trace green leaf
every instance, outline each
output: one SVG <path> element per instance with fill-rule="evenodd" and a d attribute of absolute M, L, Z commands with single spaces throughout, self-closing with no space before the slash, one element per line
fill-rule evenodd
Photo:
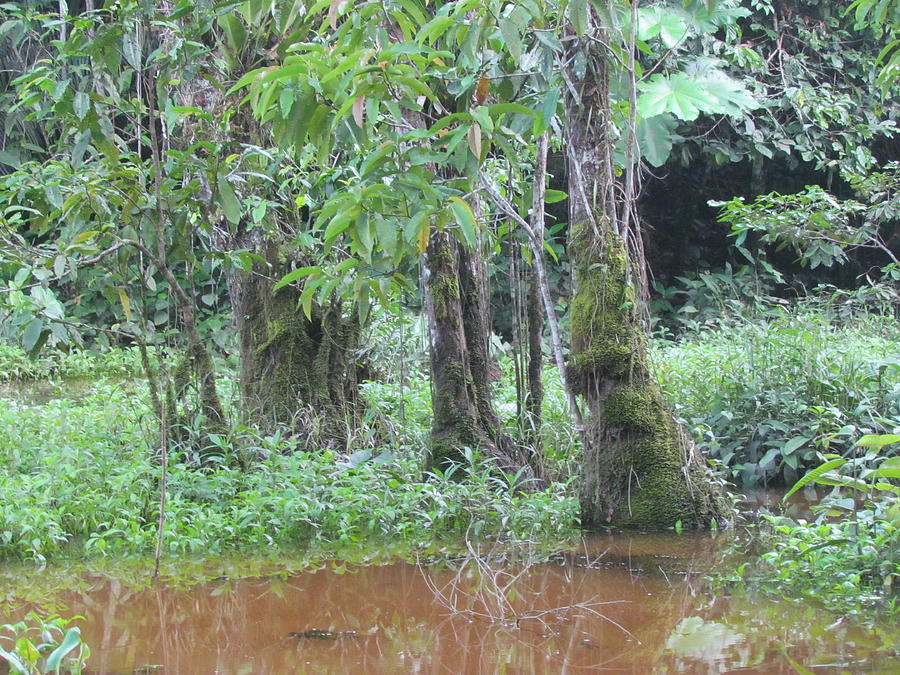
<path fill-rule="evenodd" d="M 499 28 L 505 42 L 513 58 L 517 64 L 521 61 L 523 51 L 523 47 L 521 37 L 518 26 L 514 22 L 507 18 L 501 18 L 499 21 Z"/>
<path fill-rule="evenodd" d="M 312 304 L 316 289 L 327 281 L 327 277 L 322 276 L 309 280 L 300 296 L 300 304 L 307 318 L 311 320 Z"/>
<path fill-rule="evenodd" d="M 426 23 L 420 30 L 416 37 L 416 41 L 421 44 L 427 41 L 432 44 L 442 35 L 447 31 L 447 29 L 455 23 L 455 18 L 444 16 L 437 16 Z"/>
<path fill-rule="evenodd" d="M 672 114 L 664 113 L 652 117 L 639 119 L 636 126 L 635 134 L 641 154 L 651 165 L 658 168 L 666 163 L 671 151 L 678 123 Z"/>
<path fill-rule="evenodd" d="M 350 226 L 350 224 L 358 217 L 360 209 L 359 206 L 354 204 L 341 210 L 334 216 L 325 229 L 324 239 L 327 243 L 335 238 Z"/>
<path fill-rule="evenodd" d="M 795 437 L 784 444 L 781 449 L 782 455 L 790 455 L 792 454 L 801 447 L 810 441 L 811 439 L 807 437 Z"/>
<path fill-rule="evenodd" d="M 74 94 L 73 101 L 73 110 L 80 121 L 83 120 L 87 114 L 90 108 L 90 100 L 88 94 L 82 91 L 79 91 Z"/>
<path fill-rule="evenodd" d="M 142 57 L 140 41 L 136 32 L 128 32 L 123 35 L 122 40 L 122 51 L 125 58 L 129 65 L 136 70 L 141 70 L 142 62 Z"/>
<path fill-rule="evenodd" d="M 47 659 L 45 670 L 48 671 L 57 670 L 60 666 L 63 658 L 82 643 L 79 627 L 73 627 L 67 631 L 61 644 L 51 653 Z"/>
<path fill-rule="evenodd" d="M 700 81 L 705 93 L 713 102 L 704 112 L 737 116 L 748 110 L 758 107 L 758 103 L 742 84 L 718 71 L 713 71 Z"/>
<path fill-rule="evenodd" d="M 699 81 L 690 77 L 683 73 L 677 73 L 671 76 L 656 74 L 647 82 L 640 83 L 638 87 L 643 92 L 637 101 L 638 112 L 643 118 L 648 118 L 665 113 L 670 113 L 682 120 L 691 121 L 697 118 L 700 112 L 708 108 L 713 102 L 705 93 Z"/>
<path fill-rule="evenodd" d="M 547 189 L 545 192 L 545 203 L 550 204 L 556 203 L 565 200 L 568 196 L 566 192 L 558 190 L 552 189 Z"/>
<path fill-rule="evenodd" d="M 462 241 L 472 249 L 477 243 L 476 235 L 477 229 L 476 219 L 470 206 L 462 199 L 453 195 L 450 199 L 450 207 L 456 220 L 460 227 L 462 234 Z"/>
<path fill-rule="evenodd" d="M 90 129 L 86 129 L 81 133 L 72 150 L 72 163 L 76 169 L 80 166 L 92 136 Z M 2 161 L 2 157 L 0 157 L 0 161 Z"/>
<path fill-rule="evenodd" d="M 223 212 L 230 223 L 234 225 L 239 224 L 241 218 L 242 212 L 241 206 L 232 187 L 225 174 L 219 173 L 217 177 L 217 184 L 221 199 L 220 199 Z"/>
<path fill-rule="evenodd" d="M 885 446 L 896 443 L 900 443 L 900 435 L 894 434 L 872 435 L 868 434 L 861 437 L 857 442 L 857 446 L 864 447 L 870 447 L 879 450 Z"/>
<path fill-rule="evenodd" d="M 560 89 L 555 87 L 548 90 L 544 98 L 540 111 L 540 115 L 533 125 L 533 134 L 536 136 L 543 134 L 545 130 L 549 128 L 555 115 L 559 101 L 560 95 Z"/>
<path fill-rule="evenodd" d="M 37 345 L 44 328 L 44 324 L 42 319 L 36 317 L 30 321 L 24 329 L 22 338 L 23 348 L 26 352 L 31 353 Z"/>
<path fill-rule="evenodd" d="M 837 458 L 826 462 L 808 473 L 795 483 L 793 487 L 785 494 L 783 500 L 787 500 L 793 494 L 810 482 L 819 482 L 824 474 L 847 463 L 847 459 Z"/>
<path fill-rule="evenodd" d="M 736 115 L 757 106 L 757 102 L 741 84 L 719 72 L 715 71 L 700 77 L 693 77 L 685 73 L 676 73 L 672 75 L 655 74 L 649 81 L 639 83 L 638 88 L 643 92 L 637 101 L 638 112 L 644 119 L 665 113 L 670 113 L 682 120 L 691 121 L 697 118 L 700 113 Z"/>
<path fill-rule="evenodd" d="M 289 284 L 294 282 L 303 277 L 317 273 L 322 274 L 322 269 L 318 266 L 309 266 L 293 270 L 282 277 L 273 287 L 273 292 Z"/>
<path fill-rule="evenodd" d="M 7 651 L 0 646 L 0 656 L 20 675 L 28 675 L 29 672 L 25 665 L 14 653 Z"/>
<path fill-rule="evenodd" d="M 218 22 L 220 26 L 224 31 L 227 39 L 228 45 L 233 52 L 240 52 L 244 47 L 246 43 L 247 34 L 242 22 L 239 17 L 234 14 L 228 14 L 218 17 Z"/>
<path fill-rule="evenodd" d="M 687 31 L 686 16 L 670 7 L 655 6 L 640 9 L 638 15 L 637 38 L 643 42 L 658 36 L 666 48 L 673 48 L 683 39 Z"/>
<path fill-rule="evenodd" d="M 0 164 L 4 164 L 16 169 L 20 166 L 21 160 L 15 155 L 5 150 L 0 150 Z"/>
<path fill-rule="evenodd" d="M 589 12 L 590 8 L 587 0 L 570 0 L 568 7 L 568 15 L 576 34 L 580 37 L 585 34 L 589 19 Z"/>
<path fill-rule="evenodd" d="M 272 67 L 263 67 L 247 72 L 226 92 L 226 96 L 228 96 L 256 81 L 263 73 L 271 71 Z"/>

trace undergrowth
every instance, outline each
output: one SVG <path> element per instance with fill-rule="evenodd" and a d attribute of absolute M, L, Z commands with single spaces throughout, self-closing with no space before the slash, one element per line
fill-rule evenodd
<path fill-rule="evenodd" d="M 30 357 L 21 347 L 0 342 L 0 381 L 27 381 L 57 379 L 77 379 L 107 377 L 125 377 L 142 375 L 140 355 L 137 347 L 126 347 L 104 351 L 82 350 L 77 349 L 67 352 L 46 350 L 37 358 Z"/>
<path fill-rule="evenodd" d="M 553 538 L 577 533 L 576 477 L 581 453 L 555 368 L 547 366 L 540 456 L 532 458 L 551 487 L 542 491 L 522 491 L 472 452 L 453 475 L 421 475 L 431 418 L 430 393 L 419 330 L 411 323 L 378 327 L 383 333 L 368 341 L 372 363 L 394 363 L 381 380 L 361 384 L 365 407 L 343 450 L 323 449 L 310 436 L 299 438 L 286 429 L 266 436 L 239 423 L 217 436 L 192 427 L 183 435 L 190 447 L 174 448 L 170 465 L 166 534 L 166 553 L 182 554 L 289 546 L 312 541 L 338 546 L 380 539 L 419 542 L 463 536 Z M 793 481 L 828 452 L 845 452 L 861 434 L 890 432 L 900 424 L 900 323 L 868 306 L 848 313 L 809 302 L 793 308 L 771 307 L 765 313 L 715 320 L 654 345 L 654 364 L 678 416 L 688 424 L 703 451 L 747 486 L 762 480 Z M 2 347 L 0 363 L 30 364 L 5 369 L 3 377 L 114 377 L 120 384 L 99 381 L 87 395 L 52 399 L 40 405 L 0 398 L 0 461 L 8 469 L 0 478 L 0 557 L 37 560 L 63 556 L 139 554 L 152 550 L 156 533 L 159 475 L 156 421 L 146 401 L 143 380 L 128 378 L 139 373 L 136 349 L 99 355 L 72 353 L 32 362 L 12 348 Z M 522 435 L 508 358 L 501 356 L 502 380 L 496 384 L 496 405 L 511 437 Z M 233 378 L 222 378 L 224 400 L 237 404 Z"/>
<path fill-rule="evenodd" d="M 657 341 L 653 356 L 656 371 L 678 417 L 682 419 L 705 454 L 728 468 L 734 480 L 747 487 L 763 481 L 790 484 L 819 462 L 823 452 L 844 452 L 862 434 L 887 432 L 900 425 L 900 324 L 895 317 L 863 312 L 847 320 L 808 306 L 791 310 L 778 309 L 763 317 L 717 321 L 682 336 L 678 341 Z"/>
<path fill-rule="evenodd" d="M 575 532 L 576 504 L 565 484 L 555 484 L 545 491 L 523 492 L 472 453 L 455 476 L 439 473 L 422 477 L 421 450 L 380 448 L 343 455 L 332 450 L 310 451 L 300 448 L 299 441 L 280 434 L 261 436 L 245 428 L 228 449 L 254 457 L 252 470 L 246 470 L 231 456 L 200 468 L 175 451 L 170 465 L 165 547 L 167 554 L 213 553 L 295 545 L 313 540 L 319 545 L 342 546 L 372 539 L 427 543 L 443 538 L 500 536 L 525 539 L 564 536 Z M 155 544 L 159 468 L 155 451 L 146 440 L 155 437 L 152 413 L 132 387 L 99 383 L 93 393 L 78 400 L 57 399 L 37 407 L 0 399 L 0 460 L 7 469 L 0 479 L 0 557 L 43 560 L 53 557 L 149 553 Z M 470 474 L 462 482 L 459 471 Z"/>

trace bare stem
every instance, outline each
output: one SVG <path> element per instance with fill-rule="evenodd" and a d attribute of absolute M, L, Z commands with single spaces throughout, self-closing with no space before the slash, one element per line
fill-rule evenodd
<path fill-rule="evenodd" d="M 496 189 L 487 179 L 483 173 L 479 173 L 479 181 L 486 193 L 499 209 L 520 226 L 526 233 L 532 252 L 538 279 L 538 283 L 551 334 L 552 346 L 556 363 L 566 395 L 570 412 L 580 432 L 583 427 L 583 418 L 573 392 L 569 386 L 558 321 L 550 293 L 544 260 L 544 251 L 543 238 L 529 222 L 522 218 L 509 202 Z M 535 186 L 540 185 L 542 191 L 546 172 L 546 155 L 547 149 L 546 136 L 543 143 L 538 143 L 538 164 L 541 174 L 536 169 Z M 540 231 L 543 232 L 543 213 L 541 213 L 540 224 Z M 543 152 L 543 158 L 539 157 Z"/>

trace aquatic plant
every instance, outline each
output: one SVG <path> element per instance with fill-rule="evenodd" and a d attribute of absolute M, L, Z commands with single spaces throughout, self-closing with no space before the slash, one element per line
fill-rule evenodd
<path fill-rule="evenodd" d="M 56 615 L 42 617 L 32 612 L 21 621 L 0 626 L 0 630 L 9 635 L 0 635 L 0 657 L 8 664 L 9 672 L 18 675 L 37 675 L 66 673 L 70 675 L 81 675 L 84 664 L 90 654 L 89 647 L 82 641 L 79 627 L 69 625 L 80 617 L 65 619 Z M 3 641 L 12 641 L 9 651 L 2 646 Z"/>

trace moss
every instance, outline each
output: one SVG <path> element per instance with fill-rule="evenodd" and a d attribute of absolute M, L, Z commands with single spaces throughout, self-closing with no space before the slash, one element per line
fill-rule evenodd
<path fill-rule="evenodd" d="M 572 306 L 572 327 L 573 355 L 570 366 L 574 386 L 583 394 L 597 378 L 617 377 L 630 373 L 644 374 L 646 368 L 643 362 L 635 359 L 645 349 L 645 340 L 635 313 L 635 293 L 628 277 L 628 257 L 623 245 L 611 237 L 591 243 L 593 238 L 587 236 L 587 225 L 583 224 L 574 228 L 572 247 L 577 287 Z"/>
<path fill-rule="evenodd" d="M 466 369 L 462 363 L 456 362 L 443 363 L 442 376 L 444 386 L 437 388 L 434 395 L 440 397 L 433 407 L 436 413 L 433 424 L 429 451 L 431 455 L 427 465 L 442 468 L 449 464 L 463 461 L 462 448 L 467 447 L 479 447 L 474 412 L 460 408 L 460 397 L 464 397 L 468 385 Z"/>
<path fill-rule="evenodd" d="M 622 387 L 610 395 L 606 400 L 604 404 L 603 414 L 607 424 L 625 429 L 639 431 L 651 431 L 658 420 L 658 415 L 654 403 L 653 397 L 648 384 L 633 384 Z"/>
<path fill-rule="evenodd" d="M 635 306 L 635 293 L 628 274 L 628 257 L 622 242 L 607 230 L 600 219 L 600 233 L 583 224 L 573 228 L 572 251 L 577 287 L 572 306 L 572 332 L 573 356 L 570 364 L 574 387 L 587 398 L 590 412 L 585 438 L 585 455 L 581 497 L 582 523 L 588 527 L 611 525 L 657 528 L 669 527 L 679 520 L 686 526 L 703 526 L 726 513 L 718 490 L 691 451 L 691 444 L 680 431 L 648 369 L 646 337 Z"/>
<path fill-rule="evenodd" d="M 448 274 L 442 274 L 435 277 L 431 280 L 429 285 L 434 305 L 434 311 L 436 316 L 440 318 L 448 317 L 448 308 L 452 306 L 454 302 L 460 298 L 460 291 L 458 279 Z"/>

